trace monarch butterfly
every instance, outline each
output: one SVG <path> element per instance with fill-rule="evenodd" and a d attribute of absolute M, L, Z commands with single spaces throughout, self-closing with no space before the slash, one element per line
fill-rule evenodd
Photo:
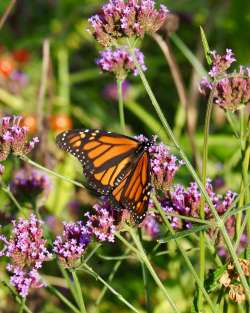
<path fill-rule="evenodd" d="M 136 224 L 141 223 L 145 216 L 147 211 L 151 188 L 150 169 L 150 158 L 149 149 L 153 142 L 149 140 L 141 142 L 139 140 L 123 135 L 100 130 L 88 129 L 84 130 L 80 129 L 76 129 L 63 132 L 57 136 L 56 141 L 58 146 L 65 151 L 74 155 L 83 164 L 83 174 L 86 176 L 89 187 L 93 189 L 99 194 L 108 196 L 115 208 L 119 209 L 128 209 L 131 213 L 133 219 Z"/>

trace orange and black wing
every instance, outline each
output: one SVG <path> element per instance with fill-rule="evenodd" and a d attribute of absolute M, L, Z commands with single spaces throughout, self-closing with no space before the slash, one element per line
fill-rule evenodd
<path fill-rule="evenodd" d="M 151 189 L 150 166 L 150 162 L 149 153 L 145 150 L 138 158 L 133 167 L 129 169 L 124 178 L 117 187 L 113 190 L 112 194 L 113 198 L 125 208 L 129 210 L 135 223 L 138 224 L 142 222 L 147 212 Z"/>
<path fill-rule="evenodd" d="M 65 151 L 69 152 L 75 156 L 83 164 L 83 172 L 90 187 L 100 194 L 105 195 L 109 195 L 115 187 L 119 185 L 131 167 L 134 163 L 136 152 L 140 143 L 135 139 L 122 135 L 93 129 L 77 130 L 70 130 L 62 133 L 57 136 L 56 141 L 59 147 Z"/>

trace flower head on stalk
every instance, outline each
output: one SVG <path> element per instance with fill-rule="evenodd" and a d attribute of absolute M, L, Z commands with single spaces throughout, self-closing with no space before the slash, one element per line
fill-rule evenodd
<path fill-rule="evenodd" d="M 22 118 L 18 116 L 12 117 L 3 117 L 0 121 L 0 161 L 6 160 L 9 154 L 12 152 L 17 155 L 24 155 L 29 153 L 35 146 L 35 144 L 39 142 L 39 139 L 36 137 L 29 141 L 28 140 L 28 131 L 27 127 L 20 126 L 20 122 Z"/>
<path fill-rule="evenodd" d="M 200 213 L 199 213 L 201 201 L 201 193 L 196 183 L 192 182 L 186 190 L 183 185 L 177 185 L 171 190 L 162 197 L 158 198 L 163 210 L 167 213 L 165 214 L 171 213 L 183 215 L 189 217 L 199 218 Z M 217 211 L 220 215 L 224 214 L 232 204 L 236 196 L 237 195 L 229 190 L 225 196 L 215 194 L 210 180 L 208 180 L 206 184 L 206 190 L 211 200 Z M 182 220 L 177 217 L 168 217 L 174 229 L 192 228 L 192 224 L 187 220 Z M 206 220 L 212 217 L 211 212 L 207 203 L 206 202 L 205 207 Z M 154 205 L 151 201 L 150 206 L 154 208 Z"/>
<path fill-rule="evenodd" d="M 129 72 L 132 72 L 135 76 L 138 75 L 138 71 L 134 62 L 132 56 L 128 51 L 128 47 L 122 47 L 115 50 L 110 49 L 104 50 L 100 52 L 100 58 L 96 62 L 97 64 L 103 72 L 109 72 L 114 74 L 120 80 L 124 80 Z M 146 67 L 144 63 L 144 55 L 138 48 L 134 49 L 135 56 L 143 71 L 146 71 Z"/>
<path fill-rule="evenodd" d="M 53 250 L 54 252 L 65 267 L 69 268 L 74 267 L 76 263 L 81 257 L 85 251 L 91 239 L 91 233 L 86 226 L 84 226 L 83 222 L 79 221 L 74 223 L 68 223 L 64 222 L 64 231 L 62 236 L 57 236 L 57 237 L 53 244 Z"/>
<path fill-rule="evenodd" d="M 42 194 L 46 196 L 47 195 L 51 185 L 49 178 L 49 177 L 42 172 L 38 170 L 29 168 L 20 168 L 15 174 L 10 184 L 10 188 L 12 192 L 19 200 L 23 200 L 34 199 L 38 196 Z"/>
<path fill-rule="evenodd" d="M 159 11 L 155 7 L 155 1 L 151 0 L 111 0 L 102 7 L 100 12 L 89 19 L 90 27 L 89 31 L 102 46 L 108 47 L 116 40 L 122 37 L 135 37 L 143 38 L 146 33 L 154 33 L 160 28 L 166 19 L 168 11 L 164 5 L 160 6 Z"/>
<path fill-rule="evenodd" d="M 84 217 L 87 217 L 87 221 L 86 225 L 91 233 L 98 239 L 96 240 L 103 241 L 114 242 L 114 236 L 116 229 L 116 218 L 114 215 L 115 212 L 108 198 L 104 197 L 102 203 L 93 205 L 93 208 L 95 212 L 93 213 L 87 212 Z"/>
<path fill-rule="evenodd" d="M 151 158 L 151 169 L 153 176 L 153 180 L 155 188 L 161 190 L 165 193 L 169 189 L 172 184 L 175 174 L 184 163 L 184 162 L 177 159 L 177 157 L 170 153 L 169 149 L 162 143 L 152 145 L 149 151 Z"/>
<path fill-rule="evenodd" d="M 241 66 L 239 70 L 231 73 L 227 72 L 231 65 L 236 60 L 233 53 L 231 49 L 227 49 L 226 54 L 221 56 L 214 51 L 211 53 L 212 59 L 212 67 L 208 74 L 210 78 L 203 78 L 200 83 L 200 90 L 202 94 L 206 95 L 211 92 L 213 92 L 213 98 L 212 100 L 214 104 L 219 106 L 224 109 L 232 111 L 239 109 L 242 105 L 246 105 L 250 103 L 250 68 L 246 68 Z"/>
<path fill-rule="evenodd" d="M 28 220 L 21 218 L 17 221 L 12 221 L 13 225 L 12 234 L 9 240 L 2 236 L 0 239 L 4 242 L 5 246 L 1 253 L 10 258 L 10 262 L 7 266 L 7 270 L 12 274 L 11 282 L 16 288 L 20 295 L 23 297 L 27 296 L 30 288 L 39 288 L 44 285 L 41 281 L 38 271 L 42 266 L 43 262 L 47 261 L 52 257 L 46 247 L 46 241 L 43 237 L 42 221 L 38 220 L 35 215 L 32 214 Z"/>

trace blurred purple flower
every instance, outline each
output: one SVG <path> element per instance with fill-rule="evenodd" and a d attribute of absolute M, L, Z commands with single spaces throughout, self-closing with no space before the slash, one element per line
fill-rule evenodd
<path fill-rule="evenodd" d="M 134 76 L 138 75 L 138 71 L 134 63 L 133 58 L 129 53 L 126 47 L 125 47 L 114 50 L 110 49 L 104 50 L 100 52 L 101 57 L 96 61 L 97 64 L 103 72 L 109 72 L 115 74 L 116 77 L 121 80 L 124 80 L 129 72 L 133 72 Z M 144 72 L 146 69 L 144 62 L 144 54 L 138 49 L 136 48 L 134 49 L 136 58 L 142 69 Z"/>
<path fill-rule="evenodd" d="M 103 6 L 99 14 L 92 16 L 89 20 L 90 26 L 89 30 L 91 33 L 100 44 L 106 47 L 112 45 L 113 41 L 121 37 L 138 37 L 143 38 L 146 33 L 155 33 L 162 25 L 166 19 L 168 11 L 164 5 L 160 6 L 159 10 L 155 9 L 155 1 L 149 0 L 130 0 L 126 1 L 120 0 L 111 0 Z"/>
<path fill-rule="evenodd" d="M 148 213 L 146 217 L 143 221 L 140 226 L 143 230 L 149 237 L 153 239 L 157 238 L 160 234 L 160 226 L 158 222 L 155 214 L 153 213 Z"/>
<path fill-rule="evenodd" d="M 4 173 L 5 169 L 4 165 L 0 164 L 0 175 L 1 177 Z"/>
<path fill-rule="evenodd" d="M 39 139 L 36 137 L 32 139 L 32 140 L 28 142 L 28 129 L 25 127 L 21 127 L 20 124 L 22 117 L 17 116 L 7 117 L 7 116 L 0 119 L 0 161 L 6 160 L 10 152 L 12 152 L 17 155 L 23 155 L 27 154 L 34 148 L 35 144 L 39 142 Z"/>
<path fill-rule="evenodd" d="M 13 225 L 12 234 L 9 240 L 3 236 L 0 237 L 4 244 L 4 248 L 1 254 L 10 258 L 10 264 L 7 265 L 7 270 L 12 273 L 11 282 L 17 289 L 22 297 L 26 297 L 30 288 L 40 288 L 42 285 L 38 271 L 42 266 L 43 262 L 47 261 L 52 257 L 46 247 L 46 241 L 43 237 L 42 221 L 38 220 L 35 215 L 32 214 L 28 220 L 21 218 L 17 221 L 12 221 Z"/>
<path fill-rule="evenodd" d="M 86 226 L 89 228 L 90 232 L 94 234 L 98 240 L 103 241 L 115 242 L 114 241 L 114 236 L 116 229 L 115 222 L 116 224 L 115 218 L 113 214 L 113 209 L 108 199 L 104 197 L 102 202 L 103 203 L 94 205 L 93 208 L 95 211 L 95 213 L 92 213 L 88 212 L 84 215 L 87 217 L 87 221 Z"/>
<path fill-rule="evenodd" d="M 42 172 L 38 170 L 29 168 L 20 168 L 15 174 L 10 184 L 10 188 L 13 194 L 19 199 L 21 199 L 34 198 L 42 194 L 46 196 L 47 196 L 50 188 L 51 184 L 50 180 L 48 176 Z"/>
<path fill-rule="evenodd" d="M 65 267 L 69 268 L 73 267 L 80 258 L 85 251 L 87 246 L 91 239 L 91 233 L 87 227 L 83 225 L 84 224 L 80 221 L 73 223 L 68 223 L 64 222 L 64 231 L 62 236 L 57 236 L 53 244 L 53 250 L 54 252 Z"/>
<path fill-rule="evenodd" d="M 111 83 L 105 86 L 103 93 L 104 97 L 108 100 L 114 101 L 118 101 L 118 95 L 117 84 L 115 83 Z M 124 99 L 126 98 L 128 90 L 129 90 L 130 86 L 129 82 L 126 80 L 125 79 L 122 83 L 122 94 Z"/>

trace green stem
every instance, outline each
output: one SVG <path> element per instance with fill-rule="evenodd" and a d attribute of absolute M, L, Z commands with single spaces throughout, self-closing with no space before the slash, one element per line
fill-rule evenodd
<path fill-rule="evenodd" d="M 65 296 L 55 288 L 53 286 L 49 285 L 46 287 L 61 300 L 71 311 L 72 309 L 72 312 L 77 313 L 81 313 Z"/>
<path fill-rule="evenodd" d="M 112 271 L 109 276 L 107 281 L 109 282 L 107 283 L 111 283 L 116 273 L 124 260 L 125 259 L 119 259 L 115 264 Z M 108 288 L 107 286 L 104 286 L 97 300 L 96 301 L 96 305 L 99 305 L 103 298 Z M 130 250 L 131 249 L 126 249 L 126 252 L 125 250 L 124 256 L 127 256 Z"/>
<path fill-rule="evenodd" d="M 122 133 L 125 133 L 125 124 L 124 107 L 123 100 L 122 85 L 124 80 L 118 79 L 117 80 L 117 87 L 118 97 L 119 109 L 119 113 L 121 129 Z"/>
<path fill-rule="evenodd" d="M 86 189 L 86 187 L 82 184 L 65 176 L 61 175 L 60 174 L 48 169 L 45 167 L 33 161 L 26 156 L 20 156 L 21 159 L 27 163 L 32 165 L 37 168 L 49 174 L 50 175 L 57 177 L 63 180 L 73 184 L 74 185 L 81 188 Z"/>
<path fill-rule="evenodd" d="M 78 299 L 77 294 L 75 287 L 75 286 L 72 282 L 70 278 L 68 273 L 64 267 L 59 263 L 59 267 L 63 276 L 67 283 L 67 285 L 76 303 L 78 303 Z"/>
<path fill-rule="evenodd" d="M 127 226 L 126 228 L 131 235 L 132 238 L 137 248 L 137 255 L 146 266 L 155 282 L 159 288 L 163 293 L 166 298 L 174 312 L 177 313 L 179 312 L 175 304 L 171 298 L 165 287 L 159 278 L 152 266 L 144 250 L 138 237 L 135 233 L 132 227 Z"/>
<path fill-rule="evenodd" d="M 23 301 L 23 299 L 21 298 L 13 287 L 5 281 L 3 280 L 1 280 L 1 283 L 8 288 L 11 293 L 17 302 L 21 305 L 22 305 Z M 32 312 L 25 304 L 25 302 L 23 306 L 23 311 L 25 311 L 27 313 L 32 313 Z"/>
<path fill-rule="evenodd" d="M 21 304 L 20 308 L 19 313 L 23 313 L 24 311 L 25 306 L 26 298 L 23 298 L 21 302 Z"/>
<path fill-rule="evenodd" d="M 80 312 L 83 313 L 87 313 L 85 306 L 82 292 L 79 280 L 77 275 L 75 271 L 73 269 L 72 272 L 72 276 L 74 281 L 76 293 L 77 293 L 78 303 L 79 309 L 80 307 Z"/>
<path fill-rule="evenodd" d="M 21 206 L 13 194 L 10 190 L 10 188 L 5 186 L 0 182 L 1 189 L 4 191 L 15 205 L 20 212 L 22 212 L 22 210 L 23 210 Z"/>
<path fill-rule="evenodd" d="M 146 303 L 146 307 L 147 313 L 152 313 L 151 299 L 150 295 L 151 295 L 149 287 L 148 274 L 146 267 L 145 269 L 145 265 L 142 261 L 141 263 L 142 271 L 144 287 L 145 297 Z M 138 233 L 140 241 L 142 242 L 142 238 L 141 229 L 138 229 Z"/>
<path fill-rule="evenodd" d="M 216 313 L 217 311 L 213 303 L 205 289 L 204 286 L 195 270 L 186 252 L 182 247 L 178 240 L 179 239 L 175 239 L 176 244 L 182 255 L 186 263 L 196 282 L 199 288 L 202 292 L 210 307 L 213 313 Z M 168 229 L 172 235 L 175 235 L 175 232 L 170 223 L 166 217 L 165 213 L 162 209 L 156 197 L 154 196 L 153 195 L 153 200 L 162 218 Z"/>
<path fill-rule="evenodd" d="M 113 288 L 100 276 L 89 266 L 85 263 L 84 266 L 85 269 L 90 273 L 98 280 L 108 288 L 115 296 L 129 308 L 134 312 L 136 313 L 140 313 L 139 310 L 138 310 L 131 304 L 119 293 Z"/>
<path fill-rule="evenodd" d="M 205 120 L 204 131 L 203 151 L 202 166 L 202 182 L 203 186 L 206 186 L 207 172 L 208 150 L 208 144 L 209 132 L 211 116 L 213 105 L 213 90 L 212 90 L 209 97 Z M 200 266 L 199 271 L 199 275 L 201 283 L 204 287 L 205 273 L 205 259 L 206 255 L 205 246 L 205 232 L 201 230 L 200 235 L 200 240 L 199 263 Z M 200 211 L 200 218 L 205 221 L 205 199 L 204 195 L 201 196 Z M 200 312 L 203 312 L 203 295 L 201 289 L 199 289 L 198 296 L 198 307 Z"/>
<path fill-rule="evenodd" d="M 129 40 L 128 42 L 130 47 L 131 55 L 133 56 L 133 60 L 137 68 L 142 81 L 151 101 L 153 106 L 157 113 L 159 118 L 161 121 L 169 137 L 175 146 L 183 160 L 184 160 L 187 167 L 189 171 L 195 180 L 206 200 L 215 218 L 218 227 L 221 232 L 229 252 L 232 258 L 241 281 L 244 288 L 246 292 L 246 296 L 250 302 L 250 290 L 247 281 L 240 264 L 237 256 L 234 250 L 233 245 L 228 234 L 224 224 L 214 206 L 207 192 L 205 187 L 194 169 L 184 151 L 180 146 L 173 133 L 170 126 L 167 121 L 161 109 L 159 104 L 156 99 L 148 82 L 135 56 L 133 47 L 131 45 Z"/>

